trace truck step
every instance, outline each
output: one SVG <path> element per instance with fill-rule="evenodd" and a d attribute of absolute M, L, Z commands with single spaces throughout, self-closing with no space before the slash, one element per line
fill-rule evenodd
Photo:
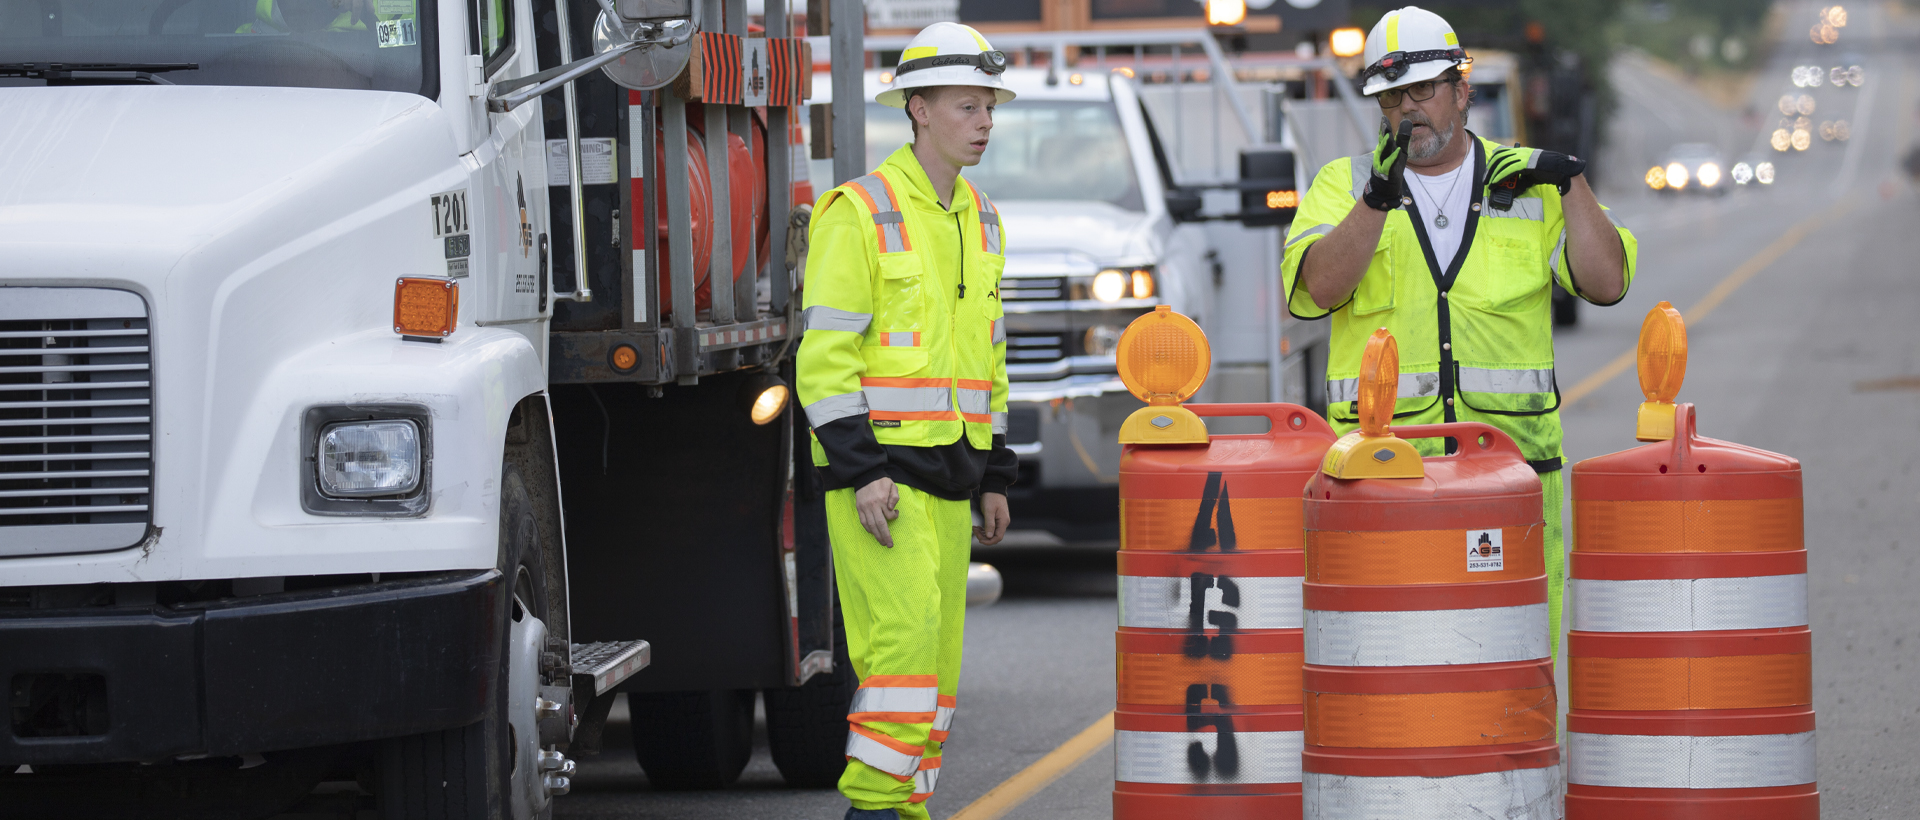
<path fill-rule="evenodd" d="M 646 640 L 606 641 L 571 645 L 572 674 L 576 676 L 591 676 L 595 695 L 604 694 L 650 664 L 650 644 Z"/>

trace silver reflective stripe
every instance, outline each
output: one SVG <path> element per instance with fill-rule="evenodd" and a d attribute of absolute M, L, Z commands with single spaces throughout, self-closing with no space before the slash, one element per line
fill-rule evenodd
<path fill-rule="evenodd" d="M 1005 435 L 1008 431 L 1008 414 L 1005 412 L 993 412 L 991 415 L 991 433 Z"/>
<path fill-rule="evenodd" d="M 1122 782 L 1176 784 L 1224 783 L 1255 784 L 1300 782 L 1304 732 L 1296 731 L 1258 732 L 1151 732 L 1123 730 L 1115 732 L 1115 779 Z M 1231 758 L 1238 764 L 1225 773 L 1213 764 L 1219 760 L 1222 742 L 1231 742 Z M 1204 759 L 1206 766 L 1193 765 Z M 1199 746 L 1197 755 L 1190 747 Z"/>
<path fill-rule="evenodd" d="M 1447 777 L 1369 777 L 1306 772 L 1303 784 L 1303 816 L 1320 820 L 1438 820 L 1442 818 L 1498 818 L 1502 820 L 1559 820 L 1563 815 L 1561 804 L 1561 768 L 1556 766 Z"/>
<path fill-rule="evenodd" d="M 1558 271 L 1558 263 L 1562 256 L 1566 241 L 1566 232 L 1564 228 L 1560 232 L 1559 238 L 1555 246 L 1550 263 L 1550 270 L 1557 275 Z"/>
<path fill-rule="evenodd" d="M 1328 235 L 1331 231 L 1333 226 L 1325 224 L 1320 224 L 1304 230 L 1288 240 L 1283 250 L 1289 250 L 1297 244 L 1311 237 Z"/>
<path fill-rule="evenodd" d="M 1633 580 L 1572 579 L 1571 629 L 1592 632 L 1669 632 L 1766 629 L 1808 625 L 1806 574 L 1788 575 L 1726 578 Z"/>
<path fill-rule="evenodd" d="M 866 395 L 862 392 L 854 392 L 824 398 L 804 407 L 810 426 L 816 429 L 836 420 L 868 413 L 869 409 Z"/>
<path fill-rule="evenodd" d="M 1305 663 L 1345 667 L 1385 667 L 1481 664 L 1546 658 L 1550 655 L 1548 605 L 1544 604 L 1475 609 L 1419 611 L 1304 611 Z"/>
<path fill-rule="evenodd" d="M 987 252 L 993 254 L 1003 254 L 1002 229 L 997 210 L 988 198 L 969 182 L 969 188 L 975 199 Z"/>
<path fill-rule="evenodd" d="M 965 414 L 986 415 L 990 413 L 991 399 L 991 390 L 983 390 L 967 388 L 958 388 L 960 412 Z"/>
<path fill-rule="evenodd" d="M 871 174 L 852 181 L 865 190 L 877 207 L 872 219 L 880 229 L 885 244 L 880 250 L 884 253 L 902 252 L 909 249 L 904 224 L 904 218 L 889 194 L 885 181 L 877 174 Z"/>
<path fill-rule="evenodd" d="M 1399 376 L 1397 398 L 1416 398 L 1437 395 L 1439 386 L 1439 372 L 1423 372 L 1421 373 L 1403 373 Z M 1358 378 L 1330 379 L 1328 383 L 1328 400 L 1334 402 L 1345 402 L 1356 401 L 1358 396 Z"/>
<path fill-rule="evenodd" d="M 914 776 L 919 769 L 920 757 L 916 755 L 907 755 L 857 732 L 849 731 L 845 756 L 857 759 L 881 771 L 904 778 Z"/>
<path fill-rule="evenodd" d="M 914 332 L 889 332 L 882 334 L 883 346 L 894 347 L 913 347 L 918 346 Z"/>
<path fill-rule="evenodd" d="M 864 334 L 872 322 L 872 314 L 858 313 L 822 305 L 806 308 L 803 314 L 803 329 L 808 330 L 821 330 L 842 331 L 860 334 Z"/>
<path fill-rule="evenodd" d="M 1302 577 L 1221 577 L 1204 582 L 1202 610 L 1208 616 L 1218 613 L 1231 615 L 1236 629 L 1297 629 L 1302 627 Z M 1171 629 L 1191 629 L 1193 580 L 1187 577 L 1119 576 L 1119 626 L 1130 628 Z M 1221 582 L 1229 583 L 1237 593 L 1240 605 L 1229 607 L 1224 604 L 1225 592 Z M 1206 628 L 1220 627 L 1219 619 L 1210 619 Z"/>
<path fill-rule="evenodd" d="M 1603 213 L 1610 222 L 1619 230 L 1629 230 L 1622 220 L 1617 217 L 1612 211 L 1603 207 Z"/>
<path fill-rule="evenodd" d="M 943 387 L 890 387 L 867 386 L 862 387 L 873 412 L 939 412 L 952 410 L 951 391 Z"/>
<path fill-rule="evenodd" d="M 957 707 L 939 706 L 936 711 L 936 716 L 933 722 L 932 731 L 949 732 Z"/>
<path fill-rule="evenodd" d="M 1351 192 L 1354 199 L 1359 200 L 1363 196 L 1366 185 L 1371 175 L 1372 153 L 1349 157 L 1352 182 Z"/>
<path fill-rule="evenodd" d="M 938 693 L 936 687 L 862 687 L 857 689 L 848 714 L 874 713 L 879 712 L 922 714 L 932 715 L 935 711 Z"/>
<path fill-rule="evenodd" d="M 1616 735 L 1567 732 L 1570 783 L 1604 787 L 1708 789 L 1777 787 L 1816 782 L 1816 745 L 1814 733 L 1719 736 L 1658 736 Z"/>
<path fill-rule="evenodd" d="M 929 763 L 935 764 L 928 768 L 923 768 L 914 773 L 914 796 L 929 795 L 935 791 L 940 770 L 939 757 L 929 760 L 924 760 L 922 765 Z"/>
<path fill-rule="evenodd" d="M 1520 198 L 1515 200 L 1509 210 L 1503 211 L 1487 206 L 1482 212 L 1482 216 L 1490 218 L 1517 218 L 1545 222 L 1545 208 L 1543 200 L 1536 198 Z"/>
<path fill-rule="evenodd" d="M 1553 369 L 1494 369 L 1462 366 L 1459 370 L 1459 380 L 1458 389 L 1465 392 L 1516 394 L 1553 393 Z"/>
<path fill-rule="evenodd" d="M 1007 336 L 1004 319 L 998 320 L 991 320 L 991 336 L 990 340 L 992 344 L 999 344 L 1007 342 Z"/>

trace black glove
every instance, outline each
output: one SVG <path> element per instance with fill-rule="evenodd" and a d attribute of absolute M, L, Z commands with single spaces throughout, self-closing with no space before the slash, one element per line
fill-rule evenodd
<path fill-rule="evenodd" d="M 1404 119 L 1396 136 L 1383 130 L 1373 156 L 1371 177 L 1363 194 L 1363 201 L 1371 208 L 1388 213 L 1401 206 L 1404 193 L 1404 171 L 1406 164 L 1406 149 L 1411 138 L 1413 123 Z"/>
<path fill-rule="evenodd" d="M 1572 179 L 1582 174 L 1587 162 L 1568 154 L 1521 147 L 1503 148 L 1495 150 L 1487 159 L 1487 184 L 1496 188 L 1495 207 L 1500 209 L 1500 188 L 1516 193 L 1537 184 L 1553 184 L 1563 196 L 1569 191 Z M 1505 196 L 1506 204 L 1511 204 L 1512 194 Z"/>

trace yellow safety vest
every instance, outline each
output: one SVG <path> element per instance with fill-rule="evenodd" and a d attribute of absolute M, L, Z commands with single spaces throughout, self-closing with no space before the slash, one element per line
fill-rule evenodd
<path fill-rule="evenodd" d="M 1401 372 L 1394 418 L 1399 425 L 1478 420 L 1511 434 L 1538 470 L 1557 469 L 1561 459 L 1560 395 L 1554 372 L 1551 291 L 1555 281 L 1576 295 L 1569 267 L 1561 194 L 1551 185 L 1536 185 L 1519 194 L 1507 211 L 1492 209 L 1485 177 L 1486 156 L 1500 145 L 1469 135 L 1474 184 L 1460 254 L 1450 262 L 1434 260 L 1418 208 L 1408 205 L 1389 213 L 1372 261 L 1353 295 L 1330 311 L 1316 306 L 1304 287 L 1296 287 L 1300 265 L 1307 252 L 1351 211 L 1372 172 L 1370 155 L 1336 159 L 1321 168 L 1296 214 L 1284 249 L 1282 272 L 1289 311 L 1303 320 L 1332 315 L 1327 391 L 1329 419 L 1342 434 L 1357 427 L 1355 409 L 1361 354 L 1372 331 L 1385 326 L 1397 339 Z M 1628 286 L 1636 271 L 1637 241 L 1609 212 L 1624 246 Z M 1416 441 L 1424 453 L 1438 453 L 1440 441 Z"/>
<path fill-rule="evenodd" d="M 849 202 L 873 229 L 873 243 L 839 247 L 838 253 L 810 249 L 806 269 L 804 335 L 797 357 L 798 395 L 813 428 L 864 412 L 881 444 L 933 447 L 957 442 L 963 432 L 974 449 L 991 450 L 993 434 L 1006 432 L 1006 333 L 998 285 L 1005 262 L 1000 217 L 989 199 L 963 178 L 956 188 L 951 218 L 931 202 L 916 207 L 908 193 L 927 182 L 909 144 L 897 150 L 874 172 L 826 192 L 817 202 L 812 232 L 816 237 L 830 206 Z M 959 230 L 959 258 L 936 258 L 926 237 Z M 815 465 L 828 464 L 817 438 L 812 447 Z"/>

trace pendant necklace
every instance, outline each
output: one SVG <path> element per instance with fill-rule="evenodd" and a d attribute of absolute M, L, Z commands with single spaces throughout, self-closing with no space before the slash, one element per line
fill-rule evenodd
<path fill-rule="evenodd" d="M 1449 201 L 1452 193 L 1457 188 L 1460 177 L 1456 168 L 1455 177 L 1449 187 L 1446 199 L 1434 200 L 1436 213 L 1433 219 L 1433 223 L 1436 228 L 1443 230 L 1447 228 L 1450 222 L 1442 211 L 1444 204 Z M 1423 180 L 1419 184 L 1431 199 L 1432 196 L 1431 190 Z M 1414 177 L 1419 178 L 1425 176 L 1415 173 Z"/>

